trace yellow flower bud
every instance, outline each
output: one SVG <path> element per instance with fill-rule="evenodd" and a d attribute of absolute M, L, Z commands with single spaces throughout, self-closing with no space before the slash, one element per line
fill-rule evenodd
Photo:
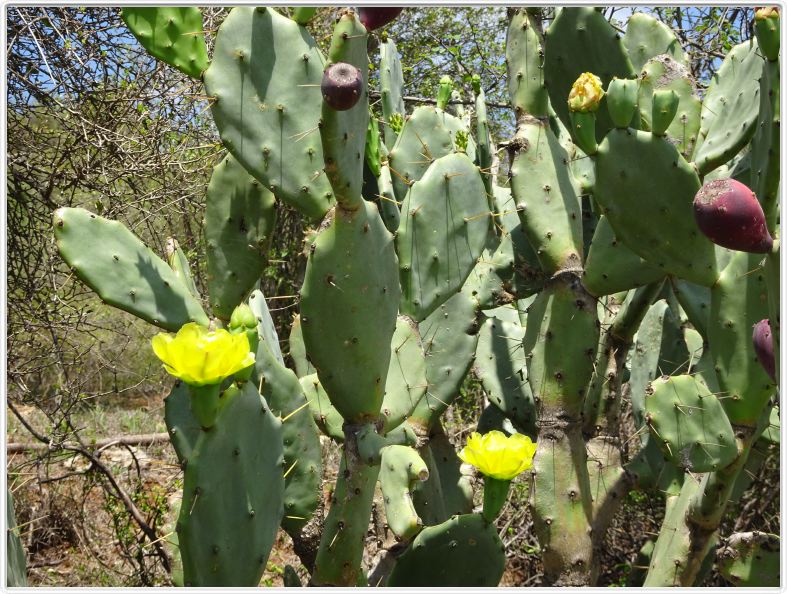
<path fill-rule="evenodd" d="M 530 438 L 521 434 L 514 434 L 508 437 L 502 432 L 495 430 L 482 435 L 476 432 L 472 433 L 468 439 L 466 445 L 458 454 L 461 460 L 474 466 L 486 476 L 501 480 L 510 480 L 525 470 L 531 467 L 533 458 L 536 451 L 536 444 L 532 442 Z"/>
<path fill-rule="evenodd" d="M 569 110 L 573 112 L 582 112 L 584 113 L 597 111 L 601 100 L 604 94 L 601 81 L 599 77 L 589 72 L 585 72 L 576 80 L 571 89 L 568 99 Z"/>
<path fill-rule="evenodd" d="M 771 18 L 779 18 L 779 7 L 755 7 L 755 20 L 765 20 Z"/>
<path fill-rule="evenodd" d="M 250 350 L 249 340 L 245 333 L 231 334 L 222 328 L 213 332 L 193 322 L 183 325 L 176 335 L 161 332 L 152 338 L 152 347 L 157 357 L 162 361 L 167 372 L 193 386 L 201 386 L 221 383 L 226 378 L 254 364 L 256 356 Z"/>

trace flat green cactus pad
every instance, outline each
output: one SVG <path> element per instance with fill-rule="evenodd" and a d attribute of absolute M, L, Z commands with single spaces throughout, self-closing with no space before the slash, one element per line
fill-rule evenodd
<path fill-rule="evenodd" d="M 478 340 L 475 303 L 463 292 L 459 292 L 441 305 L 429 316 L 418 325 L 426 356 L 428 387 L 426 393 L 416 407 L 412 416 L 417 423 L 427 427 L 447 409 L 459 393 L 459 388 L 470 367 Z"/>
<path fill-rule="evenodd" d="M 282 462 L 282 430 L 280 422 L 251 383 L 247 382 L 223 407 L 214 426 L 199 436 L 185 470 L 183 502 L 177 524 L 177 530 L 186 586 L 257 586 L 262 575 L 282 517 L 284 485 Z"/>
<path fill-rule="evenodd" d="M 322 386 L 316 373 L 300 377 L 300 382 L 305 396 L 308 402 L 310 411 L 313 419 L 319 429 L 326 435 L 338 442 L 342 442 L 344 438 L 343 426 L 344 420 L 337 410 L 333 407 L 327 394 Z"/>
<path fill-rule="evenodd" d="M 630 376 L 629 385 L 633 416 L 637 427 L 641 427 L 645 419 L 645 398 L 648 385 L 662 375 L 677 375 L 687 371 L 690 358 L 689 353 L 680 325 L 680 321 L 665 300 L 659 300 L 650 307 L 641 322 L 630 357 Z"/>
<path fill-rule="evenodd" d="M 700 473 L 722 469 L 732 462 L 738 455 L 734 432 L 720 402 L 708 389 L 702 380 L 696 376 L 682 375 L 671 377 L 663 377 L 652 382 L 650 392 L 645 398 L 646 421 L 651 431 L 651 438 L 656 439 L 662 449 L 674 464 L 691 472 Z"/>
<path fill-rule="evenodd" d="M 454 517 L 439 525 L 423 529 L 413 541 L 409 548 L 397 561 L 387 585 L 391 587 L 437 587 L 492 587 L 497 586 L 503 574 L 505 563 L 504 549 L 494 525 L 489 523 L 479 514 L 469 514 Z"/>
<path fill-rule="evenodd" d="M 171 237 L 167 239 L 166 249 L 167 259 L 170 266 L 182 283 L 196 299 L 200 300 L 200 295 L 190 271 L 190 266 L 187 257 L 175 239 Z"/>
<path fill-rule="evenodd" d="M 618 239 L 607 218 L 601 215 L 595 229 L 585 265 L 585 273 L 583 277 L 583 284 L 592 295 L 599 296 L 608 295 L 645 285 L 663 278 L 664 272 L 656 266 L 650 264 L 639 256 Z"/>
<path fill-rule="evenodd" d="M 380 86 L 381 104 L 384 126 L 384 142 L 389 147 L 394 147 L 398 134 L 389 124 L 393 114 L 397 114 L 403 118 L 405 114 L 405 107 L 403 99 L 403 92 L 404 82 L 401 62 L 395 42 L 390 38 L 380 43 Z"/>
<path fill-rule="evenodd" d="M 181 464 L 186 464 L 201 433 L 201 429 L 191 410 L 189 387 L 184 383 L 178 380 L 164 401 L 165 409 L 165 419 L 171 443 Z"/>
<path fill-rule="evenodd" d="M 718 277 L 714 246 L 700 231 L 695 221 L 692 202 L 701 185 L 696 173 L 669 141 L 649 133 L 627 129 L 616 129 L 611 131 L 599 146 L 596 163 L 596 179 L 594 194 L 616 235 L 634 252 L 664 272 L 710 287 Z"/>
<path fill-rule="evenodd" d="M 329 65 L 341 62 L 353 65 L 359 70 L 363 81 L 361 96 L 355 105 L 348 110 L 338 111 L 329 106 L 327 102 L 323 101 L 320 134 L 322 139 L 326 173 L 333 189 L 337 201 L 345 205 L 356 204 L 360 201 L 363 178 L 364 150 L 369 119 L 368 82 L 369 59 L 367 55 L 367 32 L 353 11 L 344 11 L 335 25 L 329 55 Z"/>
<path fill-rule="evenodd" d="M 396 329 L 392 338 L 390 347 L 391 357 L 386 381 L 385 392 L 381 413 L 385 421 L 383 431 L 385 433 L 398 426 L 407 418 L 424 395 L 427 389 L 426 360 L 420 335 L 417 326 L 412 320 L 404 316 L 399 316 L 396 323 Z"/>
<path fill-rule="evenodd" d="M 724 408 L 733 423 L 754 426 L 762 411 L 775 391 L 775 386 L 756 357 L 752 339 L 752 328 L 758 321 L 769 317 L 766 280 L 764 272 L 760 267 L 762 255 L 734 252 L 732 258 L 722 272 L 717 283 L 711 290 L 711 303 L 707 336 L 714 365 L 721 390 L 725 397 L 723 402 Z"/>
<path fill-rule="evenodd" d="M 210 301 L 213 314 L 224 320 L 229 320 L 233 310 L 244 300 L 259 279 L 265 267 L 277 216 L 274 195 L 243 168 L 234 157 L 228 155 L 214 169 L 208 187 L 204 223 Z"/>
<path fill-rule="evenodd" d="M 208 57 L 203 28 L 202 14 L 200 8 L 192 7 L 161 6 L 163 7 L 124 7 L 121 12 L 121 17 L 134 35 L 151 55 L 170 64 L 193 78 L 199 79 L 208 66 Z"/>
<path fill-rule="evenodd" d="M 26 557 L 24 548 L 19 535 L 16 523 L 13 497 L 10 489 L 7 489 L 7 513 L 6 517 L 7 525 L 7 537 L 6 541 L 7 547 L 6 551 L 7 559 L 6 566 L 7 570 L 6 587 L 28 587 L 27 576 Z"/>
<path fill-rule="evenodd" d="M 500 409 L 529 435 L 535 436 L 536 409 L 527 376 L 527 357 L 522 342 L 526 331 L 518 324 L 489 318 L 481 326 L 474 367 L 474 371 L 481 381 L 490 401 Z"/>
<path fill-rule="evenodd" d="M 670 538 L 659 538 L 656 543 L 651 555 L 650 565 L 644 581 L 644 587 L 687 586 L 681 582 L 692 541 L 686 522 L 686 516 L 690 511 L 692 503 L 701 491 L 702 477 L 697 477 L 686 473 L 679 495 L 672 497 L 666 512 L 662 526 L 662 533 L 669 534 Z"/>
<path fill-rule="evenodd" d="M 508 88 L 517 117 L 524 114 L 539 116 L 547 115 L 549 110 L 549 97 L 544 83 L 543 50 L 539 41 L 539 33 L 525 9 L 520 9 L 512 16 L 506 39 L 506 57 Z"/>
<path fill-rule="evenodd" d="M 516 148 L 511 168 L 511 190 L 524 234 L 535 252 L 544 272 L 550 274 L 565 268 L 578 267 L 581 263 L 583 254 L 582 231 L 582 218 L 579 189 L 569 166 L 569 156 L 549 126 L 542 122 L 528 121 L 520 125 L 512 143 Z"/>
<path fill-rule="evenodd" d="M 599 327 L 596 302 L 579 285 L 578 281 L 572 278 L 566 282 L 562 281 L 547 285 L 528 308 L 526 329 L 523 341 L 523 351 L 528 354 L 528 379 L 535 402 L 540 406 L 561 408 L 566 418 L 580 418 L 585 393 L 594 369 L 594 363 L 599 340 Z"/>
<path fill-rule="evenodd" d="M 282 419 L 283 454 L 285 478 L 284 497 L 284 517 L 281 525 L 289 534 L 297 534 L 312 516 L 319 503 L 322 474 L 322 453 L 317 428 L 309 412 L 306 397 L 295 373 L 283 365 L 277 337 L 264 296 L 260 291 L 254 291 L 250 297 L 249 304 L 258 321 L 257 331 L 260 338 L 256 354 L 256 360 L 251 381 L 257 386 L 262 385 L 262 395 L 269 405 L 272 413 Z"/>
<path fill-rule="evenodd" d="M 726 162 L 742 149 L 752 137 L 755 131 L 760 104 L 760 85 L 759 80 L 762 75 L 764 61 L 759 52 L 756 39 L 732 47 L 718 71 L 713 76 L 704 97 L 701 113 L 701 122 L 698 139 L 692 158 L 701 176 Z"/>
<path fill-rule="evenodd" d="M 433 161 L 455 151 L 454 140 L 455 130 L 462 127 L 461 122 L 457 122 L 454 116 L 431 106 L 422 106 L 415 109 L 407 119 L 395 144 L 390 150 L 388 158 L 395 197 L 401 203 L 404 199 L 411 184 L 420 180 Z"/>
<path fill-rule="evenodd" d="M 552 107 L 566 126 L 570 127 L 569 114 L 567 102 L 572 85 L 583 72 L 590 72 L 600 77 L 605 88 L 613 78 L 634 78 L 636 74 L 627 54 L 619 34 L 606 19 L 602 13 L 591 7 L 561 8 L 544 34 L 544 74 Z M 603 104 L 598 113 L 595 136 L 600 140 L 613 125 Z"/>
<path fill-rule="evenodd" d="M 457 451 L 445 434 L 440 422 L 436 421 L 430 431 L 428 444 L 418 449 L 419 453 L 427 465 L 429 476 L 426 481 L 416 483 L 412 493 L 413 502 L 419 516 L 425 525 L 435 525 L 440 524 L 457 514 L 467 514 L 473 510 L 473 489 L 470 476 L 462 472 L 462 463 L 457 455 Z"/>
<path fill-rule="evenodd" d="M 211 108 L 222 142 L 244 168 L 281 199 L 311 218 L 319 219 L 328 211 L 333 201 L 332 190 L 323 171 L 324 163 L 321 138 L 318 127 L 322 102 L 320 89 L 324 60 L 315 42 L 302 26 L 267 7 L 242 6 L 233 8 L 220 27 L 216 38 L 213 61 L 204 76 L 205 89 L 212 98 Z"/>
<path fill-rule="evenodd" d="M 347 421 L 376 420 L 382 404 L 390 357 L 390 344 L 395 328 L 399 295 L 398 269 L 393 237 L 385 228 L 374 203 L 364 202 L 357 211 L 348 212 L 337 206 L 332 222 L 319 233 L 310 250 L 301 297 L 301 322 L 307 352 L 333 405 Z"/>
<path fill-rule="evenodd" d="M 292 360 L 296 373 L 299 378 L 316 373 L 312 365 L 308 360 L 303 339 L 300 315 L 293 316 L 288 342 L 289 348 L 289 355 Z"/>
<path fill-rule="evenodd" d="M 408 539 L 414 537 L 421 528 L 422 523 L 415 510 L 411 496 L 411 492 L 415 484 L 428 480 L 429 474 L 426 464 L 413 448 L 400 445 L 394 445 L 383 448 L 379 481 L 384 503 L 387 523 L 396 536 L 401 539 Z"/>
<path fill-rule="evenodd" d="M 55 237 L 60 254 L 81 280 L 97 293 L 105 303 L 123 310 L 166 330 L 176 331 L 189 321 L 208 326 L 208 319 L 201 306 L 171 268 L 120 222 L 105 219 L 80 208 L 61 208 L 54 212 Z"/>
<path fill-rule="evenodd" d="M 466 154 L 454 153 L 440 158 L 433 162 L 421 179 L 410 188 L 402 206 L 402 215 L 396 239 L 402 291 L 401 311 L 420 322 L 462 287 L 482 252 L 489 232 L 491 216 L 481 175 L 477 167 Z"/>
<path fill-rule="evenodd" d="M 685 64 L 686 56 L 680 44 L 673 31 L 666 25 L 657 19 L 645 13 L 634 13 L 629 19 L 626 26 L 626 32 L 623 38 L 623 44 L 635 70 L 640 70 L 647 61 L 659 55 L 666 54 L 676 61 Z"/>
<path fill-rule="evenodd" d="M 643 126 L 647 129 L 652 129 L 653 117 L 653 93 L 658 90 L 672 90 L 677 94 L 679 102 L 676 115 L 668 127 L 665 134 L 675 145 L 685 158 L 690 157 L 694 149 L 700 126 L 701 100 L 697 97 L 692 77 L 687 67 L 666 55 L 659 55 L 650 60 L 644 66 L 639 79 L 638 106 Z"/>
<path fill-rule="evenodd" d="M 678 494 L 684 479 L 684 472 L 671 462 L 657 445 L 657 439 L 648 433 L 642 436 L 642 447 L 637 453 L 626 465 L 626 469 L 630 474 L 637 488 L 643 490 L 649 490 L 662 496 L 670 496 Z"/>

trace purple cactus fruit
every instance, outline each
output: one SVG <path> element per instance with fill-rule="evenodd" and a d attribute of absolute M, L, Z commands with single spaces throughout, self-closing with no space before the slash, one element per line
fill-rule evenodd
<path fill-rule="evenodd" d="M 695 220 L 704 234 L 715 244 L 734 250 L 752 253 L 767 253 L 771 251 L 773 240 L 767 229 L 764 213 L 760 204 L 752 191 L 745 185 L 733 179 L 721 179 L 706 183 L 695 196 L 694 203 Z"/>
<path fill-rule="evenodd" d="M 402 11 L 404 7 L 362 7 L 358 8 L 360 21 L 368 31 L 382 27 L 395 19 Z"/>
<path fill-rule="evenodd" d="M 758 360 L 772 380 L 776 382 L 775 367 L 775 362 L 772 335 L 769 320 L 764 319 L 754 325 L 752 340 L 755 352 Z"/>
<path fill-rule="evenodd" d="M 359 69 L 350 64 L 340 62 L 330 65 L 325 69 L 321 84 L 322 95 L 326 103 L 335 110 L 340 111 L 349 110 L 357 103 L 363 90 L 363 78 Z"/>

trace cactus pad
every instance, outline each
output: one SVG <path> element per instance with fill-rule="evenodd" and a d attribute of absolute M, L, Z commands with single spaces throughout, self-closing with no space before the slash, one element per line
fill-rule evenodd
<path fill-rule="evenodd" d="M 369 59 L 367 55 L 366 44 L 367 37 L 366 30 L 351 10 L 344 10 L 334 28 L 329 55 L 329 64 L 326 68 L 326 73 L 337 67 L 354 70 L 360 78 L 360 95 L 349 109 L 338 110 L 330 106 L 327 100 L 322 103 L 322 117 L 320 127 L 325 163 L 325 171 L 332 186 L 336 200 L 345 205 L 357 205 L 361 197 L 361 190 L 363 179 L 364 151 L 369 120 L 369 107 L 367 87 Z"/>
<path fill-rule="evenodd" d="M 214 315 L 224 320 L 229 320 L 233 310 L 244 300 L 259 279 L 267 262 L 267 256 L 276 220 L 275 200 L 272 193 L 264 187 L 241 166 L 234 157 L 228 155 L 214 169 L 208 188 L 204 222 L 207 261 L 208 283 L 211 307 Z"/>
<path fill-rule="evenodd" d="M 424 350 L 417 327 L 410 318 L 399 316 L 396 323 L 396 329 L 392 338 L 390 347 L 391 357 L 386 380 L 385 393 L 381 413 L 385 420 L 383 432 L 387 432 L 401 424 L 407 418 L 424 395 L 427 388 L 426 365 Z"/>
<path fill-rule="evenodd" d="M 422 178 L 411 187 L 402 206 L 402 215 L 397 236 L 397 244 L 402 292 L 401 311 L 421 321 L 462 287 L 483 249 L 490 229 L 490 213 L 482 178 L 478 169 L 467 155 L 457 153 L 445 156 L 433 162 Z"/>
<path fill-rule="evenodd" d="M 316 373 L 308 359 L 303 339 L 300 315 L 295 315 L 292 322 L 288 341 L 290 358 L 292 359 L 296 373 L 299 378 Z"/>
<path fill-rule="evenodd" d="M 596 162 L 596 179 L 594 195 L 608 219 L 617 237 L 633 251 L 656 267 L 689 281 L 711 287 L 718 277 L 714 246 L 700 231 L 694 219 L 692 201 L 700 186 L 698 176 L 669 141 L 646 132 L 616 129 L 611 131 L 599 146 Z M 634 164 L 649 163 L 648 170 Z"/>
<path fill-rule="evenodd" d="M 626 32 L 623 38 L 623 44 L 626 49 L 630 60 L 635 70 L 640 70 L 648 60 L 662 54 L 668 54 L 671 59 L 684 64 L 686 59 L 685 54 L 673 31 L 666 25 L 657 19 L 645 13 L 633 13 L 626 24 Z"/>
<path fill-rule="evenodd" d="M 543 124 L 528 121 L 520 125 L 512 144 L 515 150 L 511 171 L 511 190 L 524 232 L 534 250 L 545 273 L 550 274 L 560 269 L 579 266 L 582 259 L 582 218 L 578 188 L 568 165 L 569 157 L 550 128 Z"/>
<path fill-rule="evenodd" d="M 260 338 L 256 354 L 256 360 L 251 381 L 257 386 L 262 385 L 262 394 L 269 406 L 272 413 L 282 419 L 283 459 L 285 476 L 284 499 L 284 515 L 281 526 L 291 534 L 297 534 L 314 513 L 319 501 L 322 475 L 322 453 L 317 429 L 307 407 L 306 397 L 295 373 L 283 365 L 275 330 L 268 323 L 270 316 L 263 293 L 255 291 L 249 299 L 250 306 L 258 321 L 257 331 Z"/>
<path fill-rule="evenodd" d="M 407 119 L 395 144 L 390 150 L 388 157 L 395 196 L 399 203 L 403 201 L 410 185 L 422 177 L 433 161 L 454 151 L 453 135 L 446 123 L 453 116 L 430 106 L 422 106 L 415 109 Z"/>
<path fill-rule="evenodd" d="M 381 104 L 384 126 L 384 136 L 385 144 L 389 147 L 394 147 L 398 134 L 390 125 L 390 120 L 394 113 L 403 118 L 405 114 L 405 107 L 403 99 L 403 88 L 404 84 L 402 68 L 395 42 L 390 38 L 380 43 L 380 86 Z"/>
<path fill-rule="evenodd" d="M 183 500 L 177 524 L 177 530 L 186 586 L 257 586 L 262 575 L 281 520 L 284 483 L 282 465 L 282 439 L 281 424 L 251 383 L 247 383 L 224 406 L 210 431 L 203 431 L 195 445 L 185 471 Z"/>
<path fill-rule="evenodd" d="M 411 492 L 416 482 L 428 480 L 429 474 L 426 464 L 414 449 L 407 446 L 394 445 L 383 448 L 380 474 L 379 479 L 388 525 L 396 536 L 401 539 L 409 539 L 415 536 L 421 528 L 422 524 L 413 506 Z"/>
<path fill-rule="evenodd" d="M 124 7 L 121 12 L 121 17 L 145 49 L 153 56 L 170 64 L 193 78 L 200 79 L 208 64 L 208 56 L 204 35 L 201 9 L 194 7 L 160 6 L 162 7 Z"/>
<path fill-rule="evenodd" d="M 650 392 L 645 398 L 646 420 L 653 437 L 675 465 L 696 473 L 701 473 L 724 468 L 738 456 L 734 433 L 720 401 L 708 389 L 701 379 L 694 376 L 682 375 L 660 378 L 652 382 Z"/>
<path fill-rule="evenodd" d="M 398 559 L 387 585 L 391 587 L 406 587 L 410 586 L 427 587 L 431 586 L 452 587 L 497 587 L 503 573 L 505 564 L 504 550 L 495 527 L 478 514 L 469 514 L 454 517 L 439 525 L 426 528 L 419 533 L 405 553 Z"/>
<path fill-rule="evenodd" d="M 672 497 L 668 504 L 661 530 L 662 534 L 669 534 L 669 538 L 659 538 L 652 552 L 649 569 L 644 582 L 644 587 L 685 586 L 691 585 L 680 582 L 684 573 L 692 542 L 687 526 L 686 519 L 693 503 L 701 492 L 702 478 L 686 474 L 679 495 Z"/>
<path fill-rule="evenodd" d="M 426 481 L 416 483 L 412 494 L 413 502 L 419 516 L 425 525 L 435 525 L 440 524 L 456 514 L 470 513 L 473 508 L 473 490 L 470 476 L 462 472 L 462 461 L 458 458 L 456 450 L 445 434 L 439 421 L 436 421 L 430 431 L 427 444 L 419 448 L 419 453 L 428 466 L 429 477 Z"/>
<path fill-rule="evenodd" d="M 201 433 L 201 429 L 191 410 L 190 393 L 187 385 L 181 381 L 177 381 L 164 401 L 165 409 L 165 420 L 171 444 L 175 450 L 178 460 L 182 465 L 186 464 Z"/>
<path fill-rule="evenodd" d="M 662 375 L 677 375 L 686 371 L 690 358 L 689 352 L 680 328 L 680 321 L 665 300 L 659 300 L 650 307 L 641 321 L 630 357 L 630 377 L 629 384 L 633 415 L 638 428 L 644 423 L 645 411 L 645 396 L 648 385 Z"/>
<path fill-rule="evenodd" d="M 544 83 L 543 54 L 537 30 L 525 9 L 520 9 L 511 17 L 506 40 L 506 56 L 508 88 L 517 117 L 526 114 L 536 116 L 544 116 L 548 114 L 549 106 L 549 97 Z"/>
<path fill-rule="evenodd" d="M 320 232 L 310 249 L 301 297 L 301 317 L 303 334 L 308 354 L 332 403 L 347 421 L 376 420 L 383 401 L 385 381 L 390 359 L 390 346 L 395 327 L 399 297 L 397 262 L 392 236 L 385 228 L 374 204 L 364 201 L 358 211 L 348 212 L 336 207 L 331 223 Z"/>
<path fill-rule="evenodd" d="M 26 557 L 24 548 L 22 544 L 16 522 L 13 498 L 10 488 L 7 488 L 7 494 L 6 517 L 7 525 L 6 554 L 7 558 L 6 567 L 7 571 L 6 576 L 6 587 L 28 587 L 27 576 Z"/>
<path fill-rule="evenodd" d="M 599 337 L 599 332 L 596 303 L 581 287 L 576 279 L 568 279 L 566 283 L 561 280 L 545 287 L 528 309 L 526 330 L 523 342 L 524 352 L 529 354 L 528 366 L 528 379 L 536 405 L 561 406 L 567 418 L 580 418 L 585 391 L 592 374 Z"/>
<path fill-rule="evenodd" d="M 653 119 L 652 103 L 654 92 L 661 90 L 672 90 L 678 95 L 678 108 L 674 118 L 666 130 L 666 136 L 673 142 L 684 157 L 688 158 L 693 152 L 700 126 L 701 101 L 696 96 L 693 80 L 687 67 L 666 55 L 659 55 L 648 61 L 641 72 L 639 88 L 639 111 L 644 127 L 653 130 Z"/>
<path fill-rule="evenodd" d="M 570 126 L 567 100 L 572 85 L 583 72 L 590 72 L 600 77 L 605 88 L 614 77 L 625 78 L 634 78 L 636 73 L 627 55 L 619 34 L 606 19 L 602 13 L 591 7 L 561 8 L 544 35 L 545 54 L 543 69 L 551 105 L 566 126 Z M 596 135 L 599 140 L 613 126 L 607 112 L 602 106 L 598 113 Z"/>
<path fill-rule="evenodd" d="M 96 292 L 103 301 L 164 329 L 174 331 L 190 321 L 207 326 L 209 321 L 201 306 L 171 268 L 120 222 L 107 220 L 80 208 L 60 208 L 54 214 L 55 237 L 60 254 L 81 280 Z"/>
<path fill-rule="evenodd" d="M 475 304 L 464 292 L 460 292 L 436 309 L 432 314 L 419 324 L 419 329 L 426 356 L 428 389 L 413 413 L 413 422 L 427 427 L 445 411 L 458 394 L 459 388 L 470 367 L 478 342 Z"/>
<path fill-rule="evenodd" d="M 170 266 L 182 283 L 196 299 L 200 300 L 200 296 L 190 271 L 188 259 L 176 240 L 170 237 L 167 240 L 166 246 L 167 260 Z"/>
<path fill-rule="evenodd" d="M 778 535 L 758 532 L 738 533 L 730 535 L 718 553 L 718 562 L 719 572 L 736 587 L 778 587 L 780 583 L 780 540 Z"/>
<path fill-rule="evenodd" d="M 242 6 L 233 8 L 220 27 L 216 38 L 213 61 L 204 76 L 205 87 L 212 98 L 212 113 L 223 143 L 246 170 L 259 180 L 280 199 L 296 208 L 309 217 L 319 219 L 328 211 L 333 200 L 331 188 L 323 171 L 324 161 L 318 124 L 322 100 L 319 88 L 325 62 L 315 42 L 303 27 L 267 7 Z"/>
<path fill-rule="evenodd" d="M 585 273 L 583 277 L 583 284 L 592 295 L 599 296 L 608 295 L 645 285 L 663 278 L 664 272 L 655 266 L 651 265 L 618 240 L 607 218 L 603 216 L 598 220 L 585 265 Z"/>
<path fill-rule="evenodd" d="M 339 442 L 344 441 L 344 434 L 343 429 L 344 419 L 333 406 L 330 401 L 327 394 L 322 386 L 316 373 L 299 378 L 305 396 L 309 404 L 309 409 L 316 424 L 324 434 Z"/>
<path fill-rule="evenodd" d="M 759 267 L 762 256 L 735 251 L 732 258 L 721 274 L 717 283 L 711 290 L 711 304 L 707 337 L 720 388 L 725 397 L 723 401 L 724 408 L 732 423 L 754 426 L 775 389 L 774 384 L 757 359 L 752 338 L 752 327 L 761 320 L 768 317 L 767 289 L 764 271 Z"/>
<path fill-rule="evenodd" d="M 756 42 L 752 40 L 737 45 L 730 50 L 719 69 L 712 77 L 704 97 L 701 113 L 701 122 L 698 139 L 692 159 L 701 176 L 726 162 L 743 148 L 752 137 L 755 131 L 760 103 L 760 85 L 759 80 L 762 74 L 764 61 L 759 52 Z"/>
<path fill-rule="evenodd" d="M 527 376 L 527 362 L 526 355 L 522 342 L 525 332 L 521 325 L 490 318 L 481 325 L 474 367 L 474 371 L 481 381 L 490 401 L 501 410 L 529 435 L 535 435 L 536 410 Z"/>

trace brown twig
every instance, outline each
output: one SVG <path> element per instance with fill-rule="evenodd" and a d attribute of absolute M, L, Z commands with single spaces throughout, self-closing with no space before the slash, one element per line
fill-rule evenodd
<path fill-rule="evenodd" d="M 106 438 L 90 443 L 91 447 L 102 449 L 116 445 L 150 445 L 165 442 L 169 440 L 169 436 L 167 432 L 130 435 L 112 438 Z M 20 442 L 7 444 L 6 449 L 7 453 L 18 453 L 28 451 L 40 452 L 50 450 L 49 443 Z M 64 444 L 78 447 L 78 444 Z"/>

